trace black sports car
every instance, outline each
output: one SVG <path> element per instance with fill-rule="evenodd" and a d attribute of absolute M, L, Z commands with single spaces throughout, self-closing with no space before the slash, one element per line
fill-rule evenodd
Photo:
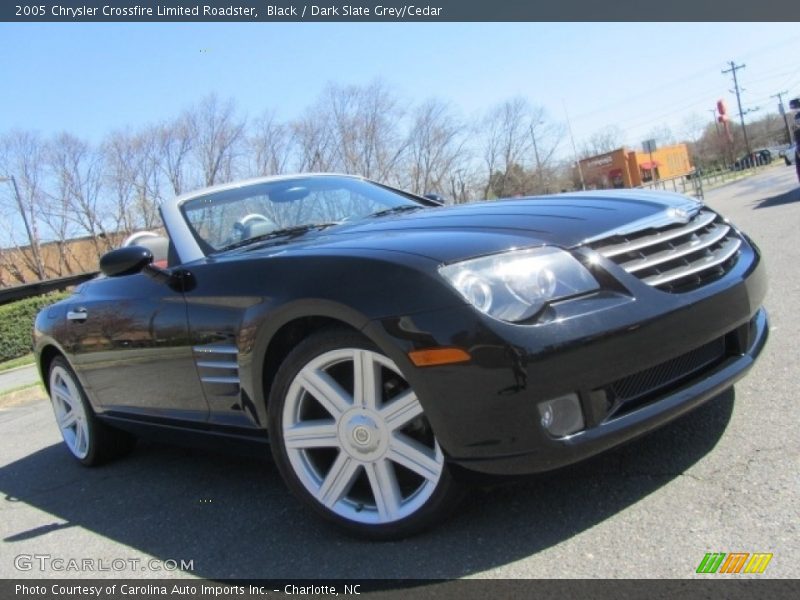
<path fill-rule="evenodd" d="M 90 466 L 129 450 L 136 435 L 155 432 L 163 439 L 191 438 L 211 442 L 269 444 L 281 474 L 293 492 L 323 516 L 352 532 L 375 538 L 401 537 L 436 522 L 459 496 L 465 474 L 511 475 L 544 471 L 577 461 L 651 430 L 722 392 L 747 371 L 765 344 L 769 327 L 762 307 L 767 282 L 757 246 L 727 220 L 695 200 L 674 194 L 639 191 L 592 192 L 447 206 L 354 176 L 307 175 L 254 180 L 217 187 L 182 196 L 160 207 L 168 239 L 150 234 L 101 258 L 102 275 L 38 315 L 34 336 L 37 358 L 66 446 L 79 461 Z"/>

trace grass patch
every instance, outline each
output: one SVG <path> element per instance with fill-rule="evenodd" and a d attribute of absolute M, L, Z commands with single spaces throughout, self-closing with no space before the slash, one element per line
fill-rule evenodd
<path fill-rule="evenodd" d="M 25 355 L 5 362 L 0 363 L 0 372 L 6 371 L 20 367 L 35 364 L 35 359 L 33 353 L 29 353 Z"/>
<path fill-rule="evenodd" d="M 46 393 L 41 383 L 36 383 L 24 385 L 0 393 L 0 409 L 4 409 L 19 405 L 26 404 L 31 402 L 43 400 L 47 398 Z"/>

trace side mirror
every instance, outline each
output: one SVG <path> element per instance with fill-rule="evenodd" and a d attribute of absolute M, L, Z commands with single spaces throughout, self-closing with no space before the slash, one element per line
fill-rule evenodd
<path fill-rule="evenodd" d="M 153 262 L 153 255 L 150 250 L 141 246 L 129 246 L 110 251 L 102 256 L 100 260 L 100 269 L 106 276 L 111 277 L 135 274 L 141 271 Z"/>

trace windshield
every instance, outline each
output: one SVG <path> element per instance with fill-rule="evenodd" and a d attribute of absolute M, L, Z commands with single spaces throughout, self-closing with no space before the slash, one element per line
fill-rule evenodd
<path fill-rule="evenodd" d="M 192 232 L 206 254 L 217 252 L 244 245 L 252 241 L 297 234 L 308 230 L 360 219 L 378 213 L 393 212 L 423 206 L 403 194 L 360 179 L 331 176 L 315 176 L 261 183 L 213 193 L 189 200 L 180 207 Z"/>

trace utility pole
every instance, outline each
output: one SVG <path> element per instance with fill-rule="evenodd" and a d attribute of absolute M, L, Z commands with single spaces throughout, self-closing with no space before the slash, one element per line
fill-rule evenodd
<path fill-rule="evenodd" d="M 542 124 L 540 120 L 538 123 L 530 125 L 530 130 L 533 147 L 535 156 L 538 179 L 539 179 L 539 194 L 544 193 L 544 181 L 540 158 L 537 145 L 535 131 L 535 127 Z"/>
<path fill-rule="evenodd" d="M 719 138 L 720 135 L 719 124 L 717 118 L 717 110 L 715 109 L 708 109 L 712 114 L 712 118 L 715 125 L 715 127 L 716 133 Z"/>
<path fill-rule="evenodd" d="M 569 116 L 565 100 L 562 97 L 562 102 L 570 136 L 573 153 L 576 166 L 579 174 L 581 185 L 582 190 L 586 190 L 586 186 L 582 170 L 578 156 L 577 150 Z"/>
<path fill-rule="evenodd" d="M 740 90 L 737 77 L 737 71 L 746 67 L 746 64 L 736 65 L 734 61 L 730 61 L 730 69 L 724 70 L 723 69 L 722 74 L 732 73 L 732 74 L 739 113 L 747 155 L 749 159 L 751 156 L 751 151 L 744 121 L 744 113 L 742 109 L 740 94 Z"/>
<path fill-rule="evenodd" d="M 787 141 L 790 145 L 792 142 L 792 136 L 782 98 L 783 96 L 788 94 L 788 91 L 782 91 L 770 96 L 770 97 L 779 99 L 779 111 L 783 117 L 784 122 L 787 135 Z"/>

